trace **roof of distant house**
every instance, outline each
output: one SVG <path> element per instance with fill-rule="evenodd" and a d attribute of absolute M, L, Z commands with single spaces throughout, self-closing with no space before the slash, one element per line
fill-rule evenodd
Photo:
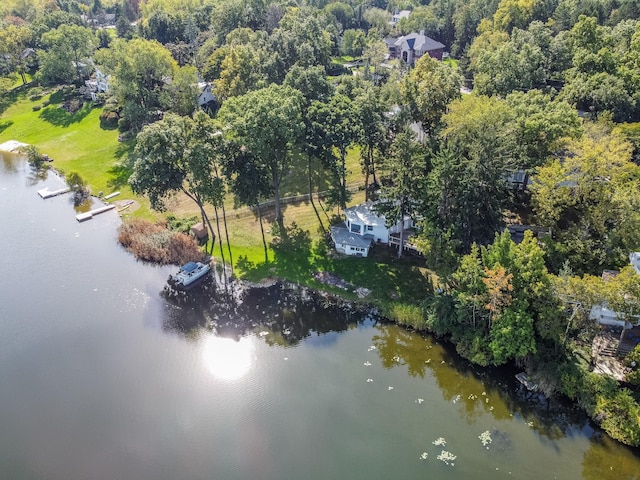
<path fill-rule="evenodd" d="M 426 52 L 445 48 L 445 45 L 421 33 L 415 33 L 415 32 L 395 39 L 394 45 L 398 47 L 402 45 L 402 43 L 406 41 L 410 49 L 424 51 Z"/>
<path fill-rule="evenodd" d="M 403 18 L 407 18 L 410 16 L 411 12 L 410 10 L 401 10 L 401 11 L 394 13 L 393 18 L 395 19 L 397 18 L 398 20 Z"/>

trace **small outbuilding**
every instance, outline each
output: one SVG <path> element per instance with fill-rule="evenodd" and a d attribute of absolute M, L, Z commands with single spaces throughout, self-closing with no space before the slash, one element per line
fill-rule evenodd
<path fill-rule="evenodd" d="M 208 237 L 208 231 L 205 225 L 201 222 L 199 222 L 192 226 L 190 232 L 195 236 L 198 241 L 203 241 L 207 239 Z"/>

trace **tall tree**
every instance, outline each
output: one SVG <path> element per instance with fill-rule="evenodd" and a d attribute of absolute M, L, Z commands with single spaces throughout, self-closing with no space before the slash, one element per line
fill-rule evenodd
<path fill-rule="evenodd" d="M 136 147 L 133 152 L 134 167 L 129 182 L 134 192 L 148 197 L 153 208 L 163 212 L 166 199 L 175 192 L 181 192 L 196 203 L 203 220 L 214 237 L 214 232 L 204 207 L 211 194 L 211 180 L 214 176 L 207 170 L 209 162 L 205 155 L 192 155 L 193 132 L 193 120 L 168 113 L 162 120 L 144 127 L 137 137 Z"/>
<path fill-rule="evenodd" d="M 587 130 L 581 139 L 571 141 L 562 156 L 539 168 L 531 187 L 534 212 L 539 223 L 551 229 L 553 233 L 549 253 L 554 269 L 558 269 L 568 259 L 574 272 L 599 274 L 603 268 L 618 268 L 627 263 L 627 256 L 640 242 L 640 167 L 631 162 L 632 147 L 620 133 L 609 133 L 606 124 L 587 125 Z"/>
<path fill-rule="evenodd" d="M 421 194 L 424 188 L 427 170 L 425 149 L 414 140 L 415 135 L 412 130 L 407 129 L 396 136 L 391 146 L 389 153 L 383 165 L 383 170 L 388 182 L 381 187 L 380 200 L 375 209 L 384 215 L 387 222 L 387 227 L 399 226 L 399 236 L 398 257 L 401 257 L 404 249 L 404 226 L 405 218 L 417 219 L 418 207 Z"/>
<path fill-rule="evenodd" d="M 443 118 L 446 125 L 440 134 L 445 143 L 433 159 L 433 169 L 429 175 L 429 186 L 424 214 L 435 236 L 451 230 L 453 240 L 457 240 L 462 251 L 467 251 L 473 243 L 488 244 L 496 232 L 503 228 L 503 210 L 509 197 L 505 184 L 505 175 L 516 165 L 517 148 L 514 135 L 512 110 L 500 99 L 477 96 L 466 96 L 451 103 L 449 111 Z"/>
<path fill-rule="evenodd" d="M 380 97 L 380 89 L 378 87 L 367 90 L 355 98 L 355 105 L 360 125 L 361 125 L 360 134 L 357 142 L 360 147 L 360 151 L 362 170 L 364 174 L 364 179 L 365 199 L 370 201 L 372 194 L 372 190 L 377 188 L 376 167 L 377 159 L 382 157 L 388 145 L 388 129 L 385 123 L 385 115 L 386 111 L 385 106 Z M 371 185 L 370 179 L 372 179 L 373 185 Z"/>
<path fill-rule="evenodd" d="M 453 100 L 460 97 L 460 89 L 462 82 L 459 72 L 447 64 L 432 58 L 428 55 L 424 55 L 417 61 L 415 66 L 404 79 L 401 88 L 405 105 L 409 107 L 412 118 L 420 124 L 428 137 L 440 126 L 441 116 L 446 113 L 449 105 Z"/>
<path fill-rule="evenodd" d="M 157 111 L 162 108 L 161 95 L 167 84 L 167 79 L 172 79 L 177 66 L 169 51 L 157 42 L 140 39 L 135 39 L 128 41 L 117 38 L 109 49 L 102 49 L 96 53 L 96 59 L 112 77 L 112 85 L 114 93 L 123 108 L 123 115 L 135 132 L 139 131 L 145 123 L 157 116 Z"/>
<path fill-rule="evenodd" d="M 28 27 L 22 26 L 8 25 L 0 30 L 0 55 L 4 55 L 8 58 L 10 67 L 20 74 L 23 84 L 27 83 L 25 74 L 26 68 L 24 51 L 31 39 L 31 32 Z"/>
<path fill-rule="evenodd" d="M 329 102 L 323 103 L 317 101 L 311 104 L 308 115 L 310 117 L 318 150 L 324 152 L 321 156 L 324 160 L 332 173 L 335 181 L 329 186 L 329 202 L 344 209 L 350 197 L 346 182 L 347 175 L 346 160 L 348 148 L 357 140 L 359 132 L 359 126 L 354 105 L 352 101 L 344 95 L 336 94 L 330 98 Z"/>
<path fill-rule="evenodd" d="M 245 148 L 254 156 L 263 162 L 270 175 L 274 198 L 275 218 L 281 232 L 285 232 L 280 197 L 280 188 L 284 175 L 289 169 L 293 147 L 302 132 L 302 112 L 303 98 L 300 92 L 289 87 L 272 84 L 268 87 L 229 99 L 222 106 L 218 114 L 226 136 Z"/>
<path fill-rule="evenodd" d="M 61 75 L 65 72 L 75 72 L 78 83 L 82 84 L 84 79 L 83 64 L 86 64 L 96 48 L 96 40 L 93 30 L 75 25 L 61 25 L 61 26 L 42 35 L 41 41 L 47 48 L 40 54 L 41 72 L 45 80 L 50 81 L 69 80 L 69 78 L 56 78 L 57 75 Z"/>

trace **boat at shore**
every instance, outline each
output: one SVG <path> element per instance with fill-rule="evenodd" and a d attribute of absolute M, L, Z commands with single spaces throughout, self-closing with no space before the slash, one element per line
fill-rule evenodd
<path fill-rule="evenodd" d="M 188 262 L 180 267 L 179 271 L 175 274 L 170 275 L 169 281 L 173 286 L 181 288 L 187 288 L 192 286 L 209 274 L 211 270 L 211 266 L 207 263 L 207 264 L 199 262 Z"/>

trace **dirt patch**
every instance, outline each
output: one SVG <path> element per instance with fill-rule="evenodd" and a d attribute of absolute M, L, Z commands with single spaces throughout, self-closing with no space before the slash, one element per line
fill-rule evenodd
<path fill-rule="evenodd" d="M 119 200 L 113 202 L 116 207 L 118 214 L 121 215 L 128 214 L 137 210 L 140 208 L 139 202 L 129 199 Z"/>

